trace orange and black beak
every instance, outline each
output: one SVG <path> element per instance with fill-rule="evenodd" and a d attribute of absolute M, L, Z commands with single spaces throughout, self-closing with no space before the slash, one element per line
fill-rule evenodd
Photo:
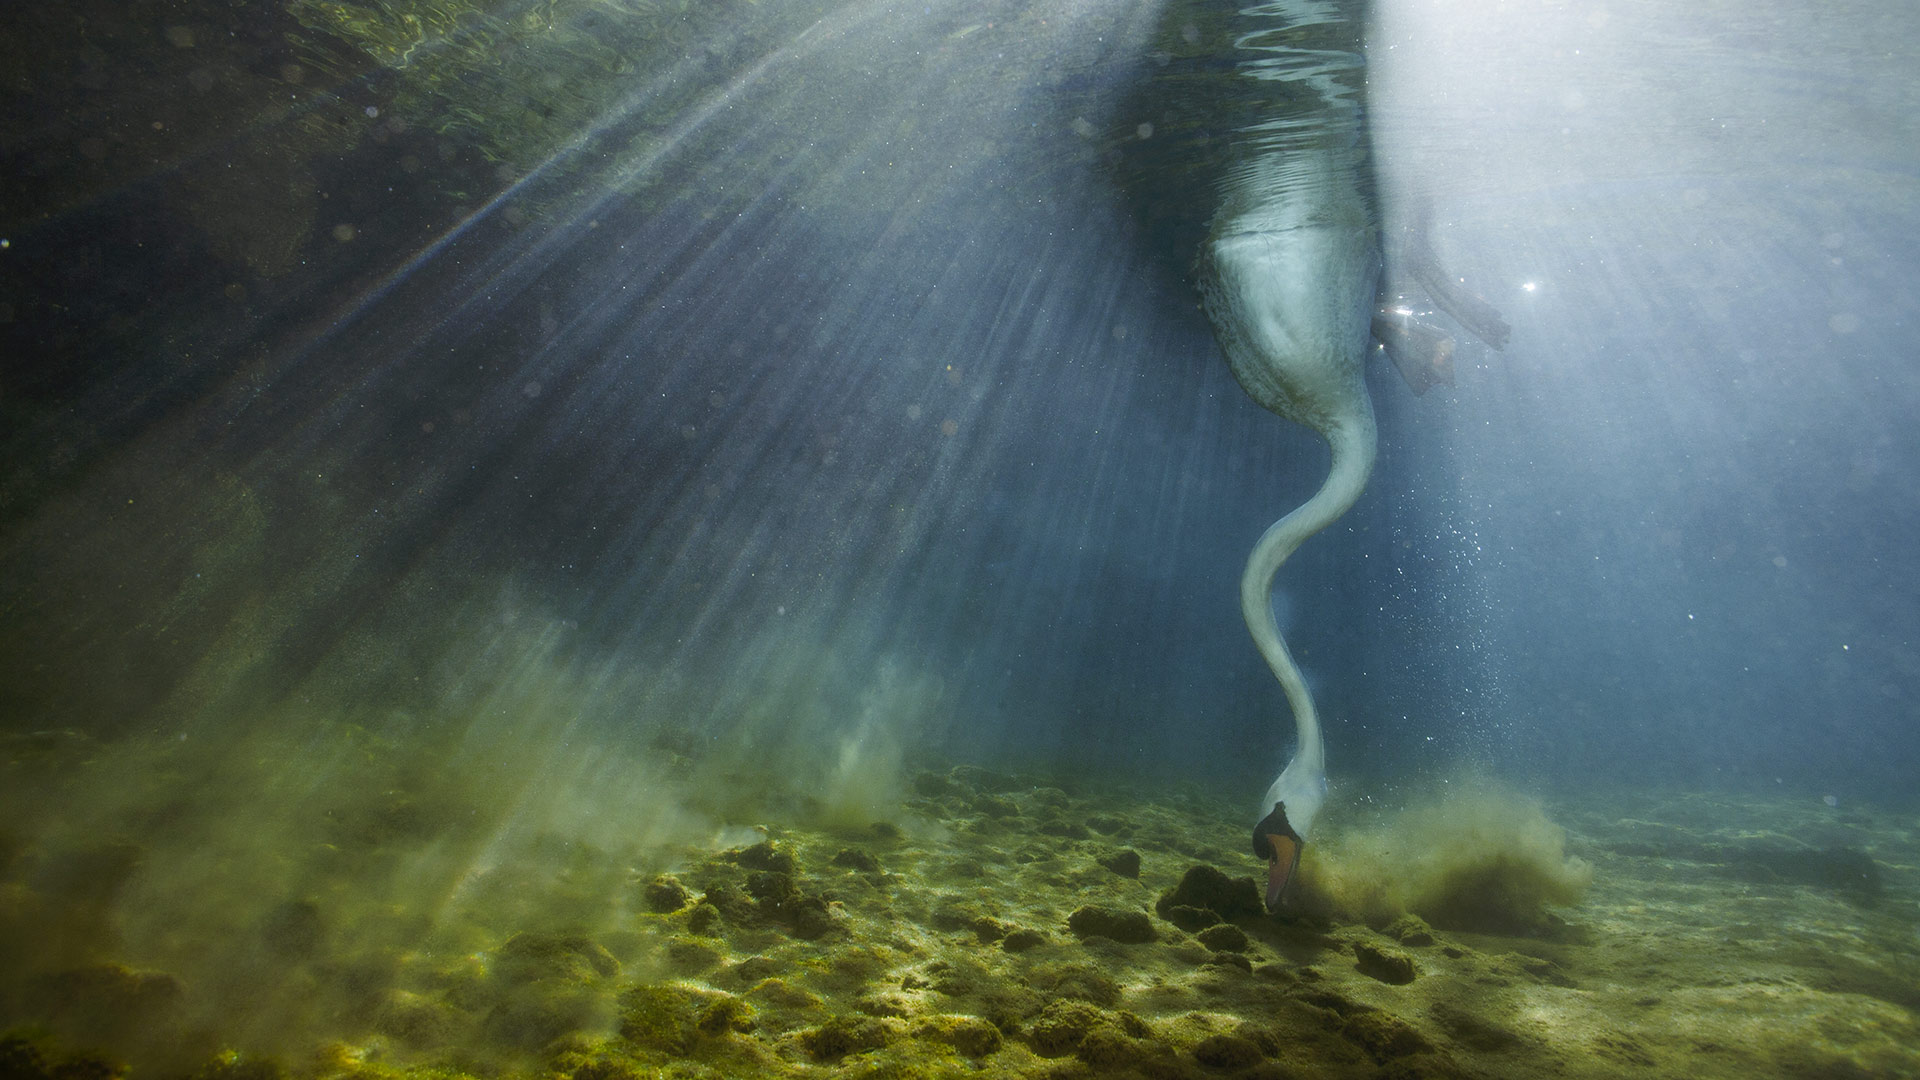
<path fill-rule="evenodd" d="M 1254 853 L 1268 861 L 1268 878 L 1264 904 L 1269 912 L 1277 910 L 1297 869 L 1304 841 L 1288 822 L 1283 803 L 1276 803 L 1272 811 L 1253 829 L 1252 844 Z"/>

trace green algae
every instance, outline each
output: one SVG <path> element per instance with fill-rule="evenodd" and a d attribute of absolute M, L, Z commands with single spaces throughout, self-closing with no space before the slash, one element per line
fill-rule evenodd
<path fill-rule="evenodd" d="M 1260 911 L 1253 863 L 1232 854 L 1240 823 L 1202 799 L 1152 801 L 957 768 L 910 781 L 959 814 L 943 824 L 903 812 L 886 831 L 785 824 L 725 828 L 648 848 L 573 842 L 552 831 L 483 847 L 492 864 L 417 894 L 369 868 L 426 865 L 425 854 L 463 837 L 480 838 L 455 787 L 395 800 L 376 754 L 343 757 L 369 774 L 365 798 L 317 824 L 327 842 L 276 858 L 304 867 L 276 892 L 197 895 L 221 915 L 204 925 L 246 926 L 243 961 L 215 930 L 194 939 L 209 963 L 155 949 L 154 923 L 132 918 L 121 897 L 163 904 L 188 896 L 155 883 L 195 863 L 161 834 L 125 828 L 111 841 L 16 829 L 0 901 L 0 942 L 36 969 L 3 985 L 8 1024 L 38 1024 L 36 1039 L 6 1044 L 29 1080 L 73 1062 L 98 1061 L 113 1075 L 201 1074 L 226 1080 L 353 1076 L 365 1080 L 436 1080 L 461 1075 L 618 1080 L 657 1076 L 1213 1076 L 1534 1075 L 1549 1064 L 1563 1075 L 1742 1076 L 1817 1025 L 1821 1039 L 1790 1050 L 1807 1070 L 1898 1072 L 1914 1062 L 1904 1037 L 1920 1033 L 1905 981 L 1917 962 L 1895 925 L 1913 886 L 1890 852 L 1904 834 L 1836 833 L 1817 842 L 1872 852 L 1884 893 L 1870 906 L 1846 889 L 1775 873 L 1742 899 L 1725 894 L 1728 840 L 1710 813 L 1669 831 L 1668 848 L 1645 845 L 1646 826 L 1568 808 L 1565 846 L 1597 867 L 1586 898 L 1503 933 L 1463 930 L 1403 912 L 1391 918 L 1308 908 L 1275 917 Z M 112 958 L 90 964 L 22 946 L 22 937 L 59 910 L 91 912 L 66 926 Z M 1357 872 L 1339 864 L 1375 826 L 1331 817 L 1320 834 L 1322 884 Z M 1084 839 L 1038 831 L 1050 814 L 1112 827 Z M 1139 876 L 1115 873 L 1105 835 L 1127 831 Z M 1011 805 L 1013 815 L 967 814 L 981 794 Z M 239 963 L 251 981 L 221 981 L 216 969 Z M 175 919 L 171 933 L 198 932 L 196 919 Z M 237 847 L 219 865 L 246 865 Z"/>

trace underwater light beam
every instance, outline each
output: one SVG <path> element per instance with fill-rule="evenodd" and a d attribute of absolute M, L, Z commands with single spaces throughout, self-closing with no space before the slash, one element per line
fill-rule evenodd
<path fill-rule="evenodd" d="M 716 115 L 777 68 L 810 55 L 871 17 L 885 5 L 878 1 L 828 14 L 708 95 L 656 142 L 614 169 L 583 203 L 569 212 L 566 226 L 552 230 L 531 247 L 502 249 L 452 291 L 466 299 L 445 308 L 439 319 L 419 332 L 420 340 L 472 318 L 476 305 L 496 303 L 504 282 L 528 280 L 557 261 L 571 245 L 582 221 L 590 219 L 617 192 L 658 167 Z M 417 273 L 517 197 L 533 189 L 561 166 L 587 153 L 607 135 L 619 129 L 667 87 L 698 73 L 702 66 L 698 59 L 690 56 L 665 73 L 624 97 L 602 120 L 583 131 L 444 232 L 365 291 L 343 311 L 333 316 L 282 369 L 288 371 L 355 323 Z M 246 401 L 260 397 L 272 384 L 263 379 Z M 376 367 L 357 389 L 365 391 L 381 371 Z"/>

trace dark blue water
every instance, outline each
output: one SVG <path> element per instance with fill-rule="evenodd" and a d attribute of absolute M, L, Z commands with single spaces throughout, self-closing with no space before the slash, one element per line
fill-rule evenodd
<path fill-rule="evenodd" d="M 478 38 L 446 37 L 439 69 L 284 12 L 221 53 L 203 30 L 193 55 L 153 27 L 104 20 L 9 108 L 0 636 L 7 727 L 98 735 L 233 731 L 315 699 L 379 724 L 458 723 L 502 683 L 565 680 L 587 725 L 627 744 L 736 755 L 760 767 L 829 758 L 850 732 L 919 755 L 1214 782 L 1254 797 L 1286 755 L 1292 725 L 1235 609 L 1238 568 L 1261 529 L 1318 485 L 1326 450 L 1240 393 L 1195 306 L 1182 238 L 1207 202 L 1204 125 L 1153 98 L 1164 70 L 1209 75 L 1167 45 L 1215 17 L 1129 3 L 1008 5 L 910 10 L 855 4 L 710 14 L 637 72 L 594 53 L 595 26 L 496 46 L 492 66 L 467 62 Z M 1609 781 L 1775 787 L 1850 800 L 1912 797 L 1916 548 L 1915 162 L 1908 15 L 1892 7 L 1811 16 L 1778 5 L 1673 14 L 1657 5 L 1432 25 L 1385 5 L 1375 13 L 1370 117 L 1389 235 L 1416 198 L 1435 206 L 1434 245 L 1515 327 L 1503 352 L 1463 343 L 1456 384 L 1416 399 L 1383 362 L 1371 373 L 1383 455 L 1362 502 L 1285 567 L 1277 591 L 1283 625 L 1322 702 L 1335 783 L 1376 790 L 1468 761 L 1527 782 Z M 1173 157 L 1143 213 L 1139 150 L 1174 139 Z M 296 24 L 308 51 L 279 55 Z"/>

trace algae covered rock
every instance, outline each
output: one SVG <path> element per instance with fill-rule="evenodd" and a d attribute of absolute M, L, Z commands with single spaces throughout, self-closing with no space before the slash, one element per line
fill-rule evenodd
<path fill-rule="evenodd" d="M 894 1040 L 894 1030 L 881 1018 L 858 1016 L 836 1016 L 818 1027 L 802 1033 L 798 1040 L 811 1056 L 820 1061 L 831 1061 L 848 1055 L 882 1048 Z"/>
<path fill-rule="evenodd" d="M 689 890 L 679 881 L 671 875 L 663 875 L 653 879 L 643 890 L 643 899 L 649 911 L 662 914 L 676 912 L 685 907 L 691 898 Z"/>
<path fill-rule="evenodd" d="M 1245 932 L 1238 927 L 1226 924 L 1221 924 L 1208 927 L 1200 931 L 1196 936 L 1202 945 L 1215 952 L 1245 953 L 1251 946 L 1251 942 Z"/>
<path fill-rule="evenodd" d="M 496 979 L 509 985 L 548 979 L 585 982 L 618 976 L 620 963 L 611 953 L 584 935 L 521 933 L 510 937 L 495 954 L 493 972 Z"/>
<path fill-rule="evenodd" d="M 1073 911 L 1068 918 L 1068 926 L 1078 937 L 1098 936 L 1129 944 L 1147 943 L 1156 940 L 1157 936 L 1147 915 L 1143 912 L 1114 909 L 1098 905 L 1085 905 Z"/>
<path fill-rule="evenodd" d="M 488 1037 L 498 1043 L 528 1049 L 546 1044 L 570 1032 L 596 1026 L 606 1020 L 612 983 L 621 969 L 618 961 L 605 949 L 583 935 L 536 933 L 517 933 L 496 952 L 489 982 L 494 1003 L 483 1024 Z"/>
<path fill-rule="evenodd" d="M 746 869 L 777 872 L 791 875 L 797 873 L 797 865 L 791 854 L 770 840 L 745 848 L 732 850 L 726 853 L 726 859 Z"/>
<path fill-rule="evenodd" d="M 1429 1054 L 1435 1051 L 1435 1046 L 1415 1028 L 1386 1012 L 1375 1009 L 1362 1009 L 1346 1017 L 1342 1025 L 1342 1034 L 1366 1051 L 1376 1060 L 1383 1063 L 1418 1054 Z"/>
<path fill-rule="evenodd" d="M 1056 1000 L 1049 1004 L 1025 1026 L 1021 1037 L 1035 1053 L 1043 1057 L 1058 1057 L 1077 1053 L 1092 1066 L 1109 1068 L 1130 1062 L 1138 1056 L 1136 1041 L 1151 1036 L 1151 1030 L 1143 1021 L 1129 1013 L 1108 1011 L 1082 1002 Z"/>
<path fill-rule="evenodd" d="M 1132 879 L 1138 879 L 1141 866 L 1141 858 L 1138 852 L 1132 849 L 1116 849 L 1097 856 L 1096 861 L 1105 868 L 1120 876 Z"/>
<path fill-rule="evenodd" d="M 974 796 L 970 803 L 972 809 L 990 819 L 999 820 L 1018 816 L 1019 810 L 1016 804 L 1004 798 L 989 794 Z"/>
<path fill-rule="evenodd" d="M 1425 921 L 1416 915 L 1406 914 L 1396 918 L 1383 932 L 1406 946 L 1430 946 L 1436 942 L 1432 929 Z"/>
<path fill-rule="evenodd" d="M 994 1054 L 1003 1045 L 1003 1036 L 996 1026 L 979 1017 L 945 1014 L 924 1019 L 914 1030 L 915 1037 L 945 1044 L 966 1057 L 979 1058 Z"/>
<path fill-rule="evenodd" d="M 1005 951 L 1015 953 L 1022 952 L 1047 943 L 1049 939 L 1043 932 L 1028 928 L 1018 928 L 1008 931 L 1000 941 L 1000 947 Z"/>
<path fill-rule="evenodd" d="M 1176 926 L 1191 933 L 1198 933 L 1206 928 L 1219 924 L 1223 921 L 1219 915 L 1208 909 L 1181 904 L 1156 907 L 1156 911 L 1162 918 Z"/>
<path fill-rule="evenodd" d="M 733 1031 L 751 1030 L 753 1010 L 747 1003 L 731 995 L 680 984 L 644 984 L 631 988 L 620 996 L 619 1037 L 638 1047 L 679 1056 L 689 1055 L 703 1039 L 721 1037 Z"/>
<path fill-rule="evenodd" d="M 832 865 L 868 873 L 877 872 L 881 869 L 878 859 L 870 853 L 856 848 L 846 848 L 837 853 L 831 861 Z"/>
<path fill-rule="evenodd" d="M 427 996 L 398 989 L 390 989 L 383 994 L 375 1008 L 373 1024 L 375 1030 L 415 1049 L 430 1049 L 444 1045 L 455 1040 L 462 1028 L 462 1015 L 447 1005 Z"/>
<path fill-rule="evenodd" d="M 1214 1034 L 1203 1039 L 1193 1047 L 1193 1055 L 1201 1064 L 1211 1068 L 1225 1070 L 1238 1070 L 1259 1062 L 1263 1056 L 1261 1049 L 1254 1041 L 1237 1034 Z"/>
<path fill-rule="evenodd" d="M 1232 877 L 1212 866 L 1201 864 L 1189 868 L 1175 887 L 1162 895 L 1156 902 L 1155 912 L 1170 922 L 1169 912 L 1178 907 L 1201 909 L 1212 912 L 1223 921 L 1244 917 L 1257 917 L 1265 914 L 1258 885 L 1252 877 Z"/>
<path fill-rule="evenodd" d="M 1101 967 L 1085 963 L 1067 963 L 1038 967 L 1029 976 L 1029 985 L 1051 998 L 1080 1000 L 1103 1006 L 1117 1005 L 1121 996 L 1121 985 Z"/>
<path fill-rule="evenodd" d="M 1413 960 L 1404 953 L 1378 948 L 1362 941 L 1355 944 L 1356 967 L 1361 973 L 1381 982 L 1396 985 L 1403 985 L 1414 981 L 1416 974 Z"/>

